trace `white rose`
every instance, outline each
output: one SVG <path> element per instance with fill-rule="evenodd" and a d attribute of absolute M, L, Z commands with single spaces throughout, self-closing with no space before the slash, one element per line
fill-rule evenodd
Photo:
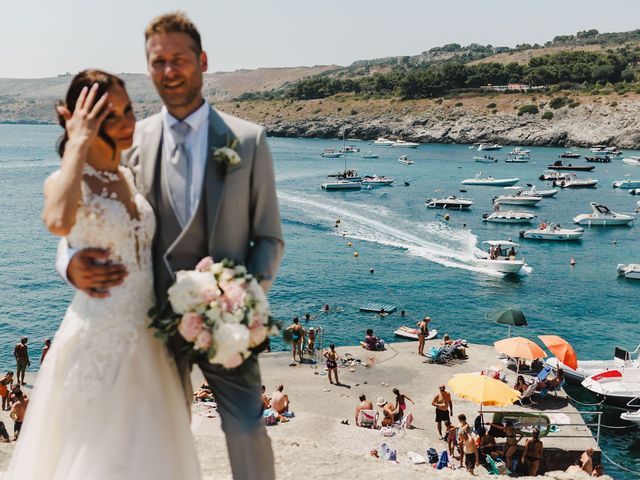
<path fill-rule="evenodd" d="M 204 311 L 205 305 L 203 301 L 202 292 L 204 288 L 216 287 L 215 279 L 209 272 L 181 271 L 176 274 L 177 279 L 175 284 L 169 288 L 168 293 L 169 300 L 175 312 L 180 313 L 185 313 L 189 311 Z"/>
<path fill-rule="evenodd" d="M 237 316 L 232 313 L 226 312 L 222 312 L 222 321 L 225 323 L 234 324 L 238 324 L 241 320 L 243 318 L 237 319 Z"/>
<path fill-rule="evenodd" d="M 224 268 L 222 263 L 220 262 L 216 263 L 215 263 L 210 267 L 210 271 L 215 275 L 216 275 L 220 274 L 223 270 Z"/>
<path fill-rule="evenodd" d="M 213 333 L 214 341 L 214 345 L 216 352 L 215 356 L 210 361 L 211 363 L 220 364 L 228 368 L 234 368 L 231 365 L 237 357 L 238 354 L 242 354 L 248 352 L 250 337 L 249 330 L 242 324 L 220 323 L 216 325 Z"/>
<path fill-rule="evenodd" d="M 218 304 L 213 302 L 210 306 L 209 310 L 205 311 L 205 316 L 213 322 L 218 322 L 222 320 L 222 313 L 220 308 Z"/>
<path fill-rule="evenodd" d="M 236 275 L 246 275 L 247 271 L 246 267 L 242 265 L 236 265 L 234 269 Z"/>

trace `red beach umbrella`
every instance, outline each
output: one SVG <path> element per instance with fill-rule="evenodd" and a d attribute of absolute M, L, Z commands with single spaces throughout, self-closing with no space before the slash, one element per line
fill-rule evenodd
<path fill-rule="evenodd" d="M 556 335 L 540 335 L 539 338 L 552 353 L 566 366 L 575 370 L 577 367 L 577 356 L 575 351 L 569 343 L 561 337 Z"/>

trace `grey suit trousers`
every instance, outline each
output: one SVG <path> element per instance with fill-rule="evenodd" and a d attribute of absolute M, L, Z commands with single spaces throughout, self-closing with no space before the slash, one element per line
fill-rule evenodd
<path fill-rule="evenodd" d="M 262 414 L 263 410 L 258 359 L 252 355 L 239 369 L 227 370 L 218 365 L 213 365 L 205 361 L 198 362 L 199 366 L 213 391 L 221 417 L 222 427 L 225 434 L 228 452 L 234 480 L 275 480 L 274 459 L 270 440 L 267 434 L 264 420 Z"/>

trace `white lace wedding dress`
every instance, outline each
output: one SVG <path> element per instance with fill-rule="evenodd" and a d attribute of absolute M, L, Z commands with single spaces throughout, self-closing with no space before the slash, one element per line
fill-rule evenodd
<path fill-rule="evenodd" d="M 95 247 L 110 249 L 112 261 L 126 265 L 129 273 L 122 285 L 111 289 L 111 297 L 96 300 L 79 291 L 75 294 L 39 373 L 7 478 L 25 480 L 51 480 L 200 479 L 200 471 L 190 427 L 188 410 L 174 365 L 164 345 L 148 327 L 146 314 L 154 302 L 151 247 L 155 226 L 154 212 L 141 194 L 134 194 L 139 219 L 133 219 L 119 200 L 91 192 L 83 181 L 83 200 L 74 226 L 68 237 L 69 244 L 75 248 Z M 121 167 L 131 189 L 135 192 L 131 172 Z"/>

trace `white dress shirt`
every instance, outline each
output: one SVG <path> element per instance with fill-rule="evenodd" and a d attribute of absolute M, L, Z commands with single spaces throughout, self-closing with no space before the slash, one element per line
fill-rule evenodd
<path fill-rule="evenodd" d="M 192 162 L 191 169 L 191 184 L 189 188 L 190 199 L 188 217 L 192 217 L 198 207 L 203 185 L 207 156 L 209 117 L 210 107 L 205 100 L 201 106 L 183 120 L 192 128 L 184 139 L 189 153 L 189 161 Z M 163 125 L 162 156 L 163 166 L 169 161 L 176 147 L 176 143 L 170 128 L 181 121 L 171 115 L 164 105 L 161 111 Z M 169 183 L 171 183 L 171 176 L 168 177 Z"/>

